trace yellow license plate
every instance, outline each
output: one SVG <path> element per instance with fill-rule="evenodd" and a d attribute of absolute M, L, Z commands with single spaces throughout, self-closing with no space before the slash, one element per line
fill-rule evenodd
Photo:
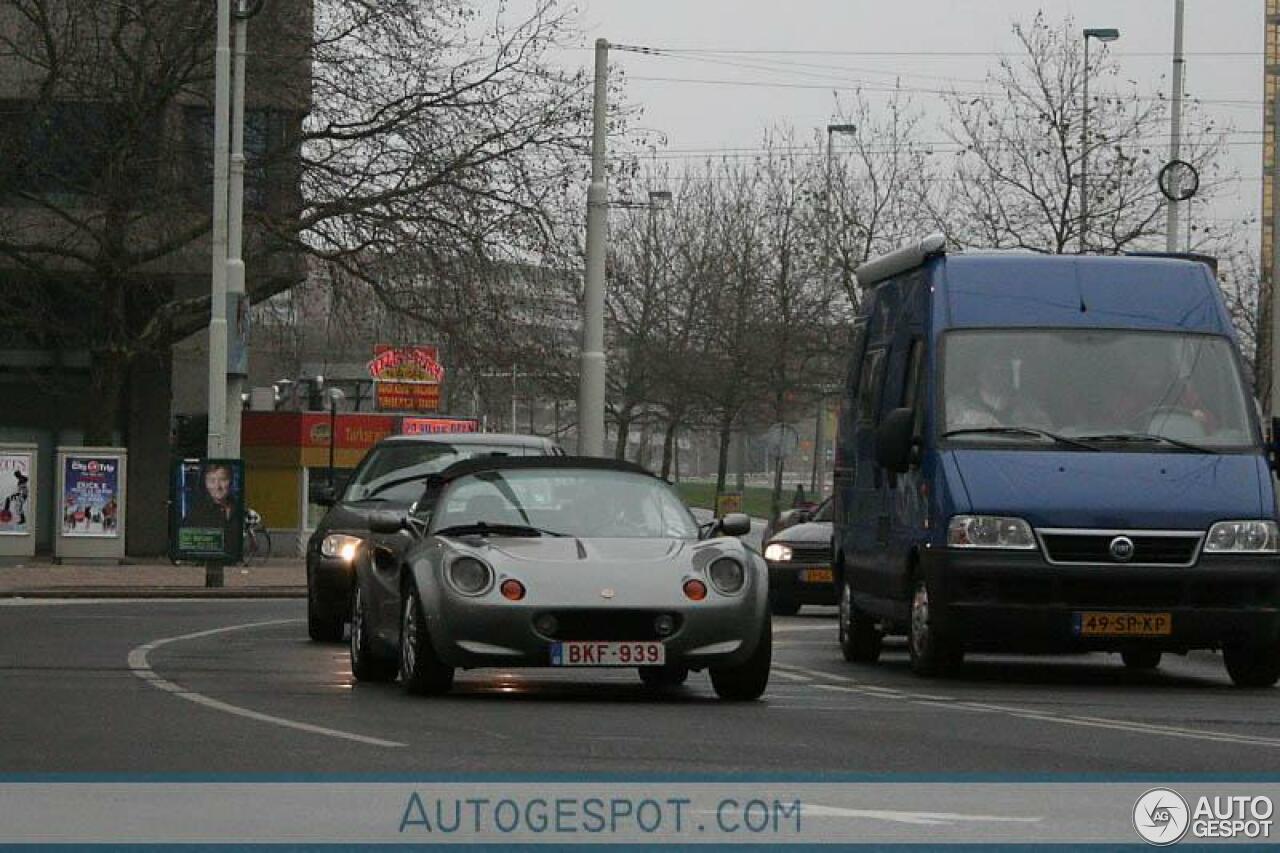
<path fill-rule="evenodd" d="M 819 569 L 808 569 L 802 570 L 801 578 L 803 582 L 810 583 L 830 583 L 834 581 L 833 570 L 828 568 L 823 568 Z"/>
<path fill-rule="evenodd" d="M 1103 636 L 1130 636 L 1137 637 L 1150 636 L 1157 637 L 1172 635 L 1172 619 L 1170 613 L 1098 612 L 1076 612 L 1074 616 L 1075 633 L 1080 636 L 1090 637 Z"/>

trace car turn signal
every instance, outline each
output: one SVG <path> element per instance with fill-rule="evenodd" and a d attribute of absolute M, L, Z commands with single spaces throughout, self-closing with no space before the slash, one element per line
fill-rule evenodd
<path fill-rule="evenodd" d="M 508 579 L 503 581 L 500 587 L 500 591 L 504 598 L 513 601 L 518 601 L 523 599 L 526 594 L 526 590 L 522 583 L 514 579 Z"/>
<path fill-rule="evenodd" d="M 696 601 L 701 601 L 705 599 L 707 595 L 707 586 L 701 580 L 695 579 L 689 579 L 684 582 L 683 587 L 684 594 L 691 600 Z"/>

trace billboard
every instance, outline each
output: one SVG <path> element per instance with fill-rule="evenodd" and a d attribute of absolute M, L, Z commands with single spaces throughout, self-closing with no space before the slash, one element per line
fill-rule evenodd
<path fill-rule="evenodd" d="M 395 347 L 379 344 L 374 351 L 374 357 L 368 364 L 369 375 L 375 382 L 375 398 L 377 407 L 383 410 L 436 412 L 440 405 L 440 388 L 445 372 L 439 356 L 438 348 L 434 346 L 411 346 Z"/>
<path fill-rule="evenodd" d="M 437 434 L 458 433 L 471 433 L 478 432 L 479 423 L 475 419 L 418 417 L 407 417 L 401 419 L 399 432 L 403 435 Z"/>
<path fill-rule="evenodd" d="M 119 527 L 120 505 L 120 480 L 121 460 L 118 456 L 79 454 L 70 453 L 63 458 L 61 509 L 61 537 L 83 537 L 116 538 L 122 534 Z"/>
<path fill-rule="evenodd" d="M 238 459 L 184 459 L 174 463 L 170 520 L 170 557 L 175 560 L 239 563 L 242 557 L 244 517 L 244 485 L 243 462 Z"/>
<path fill-rule="evenodd" d="M 30 482 L 32 467 L 32 454 L 25 452 L 3 451 L 0 455 L 0 535 L 28 535 L 31 531 L 31 521 L 27 512 L 30 501 Z"/>

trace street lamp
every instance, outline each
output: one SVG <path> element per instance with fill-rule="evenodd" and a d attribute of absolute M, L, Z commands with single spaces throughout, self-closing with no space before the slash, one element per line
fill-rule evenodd
<path fill-rule="evenodd" d="M 1120 34 L 1117 28 L 1087 28 L 1083 30 L 1084 42 L 1083 87 L 1083 107 L 1081 127 L 1081 220 L 1079 240 L 1079 250 L 1082 255 L 1087 251 L 1088 209 L 1087 180 L 1089 97 L 1088 91 L 1089 75 L 1089 40 L 1094 37 L 1101 42 L 1110 42 L 1116 40 Z"/>
<path fill-rule="evenodd" d="M 833 187 L 833 153 L 832 136 L 838 133 L 855 134 L 857 129 L 855 124 L 828 124 L 826 128 L 826 190 L 824 202 L 825 250 L 828 257 L 827 269 L 832 268 L 834 254 L 831 237 L 832 233 L 831 223 Z M 814 444 L 811 484 L 811 492 L 821 497 L 825 479 L 824 465 L 825 461 L 825 426 L 826 394 L 820 393 L 818 399 Z"/>
<path fill-rule="evenodd" d="M 340 388 L 331 387 L 326 391 L 329 402 L 330 420 L 329 452 L 328 463 L 328 489 L 335 490 L 335 458 L 336 426 L 337 406 L 346 396 Z"/>

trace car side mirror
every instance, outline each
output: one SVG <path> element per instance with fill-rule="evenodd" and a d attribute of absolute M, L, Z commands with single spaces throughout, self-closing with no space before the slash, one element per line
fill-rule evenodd
<path fill-rule="evenodd" d="M 337 502 L 337 494 L 335 489 L 331 488 L 326 488 L 321 491 L 316 500 L 318 505 L 328 508 L 334 506 Z"/>
<path fill-rule="evenodd" d="M 399 513 L 388 510 L 375 510 L 368 516 L 368 526 L 371 532 L 382 534 L 395 534 L 407 528 L 406 518 Z"/>
<path fill-rule="evenodd" d="M 741 536 L 750 533 L 751 527 L 751 521 L 749 516 L 744 513 L 727 513 L 720 521 L 718 526 L 719 530 L 723 535 L 732 536 Z"/>
<path fill-rule="evenodd" d="M 912 465 L 914 413 L 911 408 L 898 408 L 893 410 L 885 417 L 876 433 L 876 457 L 878 464 L 892 472 L 904 474 Z"/>

